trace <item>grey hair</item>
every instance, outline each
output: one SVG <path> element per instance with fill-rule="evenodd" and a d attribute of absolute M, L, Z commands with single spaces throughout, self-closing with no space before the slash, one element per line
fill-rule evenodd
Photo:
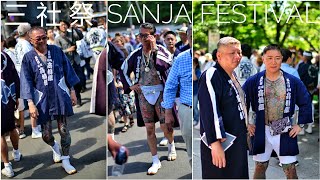
<path fill-rule="evenodd" d="M 17 28 L 18 35 L 21 37 L 25 36 L 27 32 L 31 29 L 31 25 L 28 23 L 24 24 L 20 24 Z"/>
<path fill-rule="evenodd" d="M 39 26 L 35 26 L 31 28 L 28 32 L 29 36 L 34 32 L 32 31 L 37 31 L 41 30 L 45 32 L 46 34 L 46 32 L 45 28 Z"/>
<path fill-rule="evenodd" d="M 219 49 L 219 47 L 229 45 L 235 45 L 233 44 L 237 45 L 241 45 L 240 41 L 232 37 L 224 37 L 220 39 L 217 45 L 217 49 Z"/>

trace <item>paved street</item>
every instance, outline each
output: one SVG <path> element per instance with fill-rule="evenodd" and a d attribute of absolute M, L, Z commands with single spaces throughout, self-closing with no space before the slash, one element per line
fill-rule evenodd
<path fill-rule="evenodd" d="M 108 178 L 113 179 L 192 179 L 191 170 L 186 151 L 186 147 L 179 128 L 174 131 L 175 137 L 175 142 L 177 153 L 177 159 L 174 161 L 167 161 L 167 146 L 158 146 L 158 155 L 160 159 L 162 166 L 159 170 L 157 174 L 152 176 L 146 174 L 148 169 L 151 165 L 152 161 L 151 159 L 152 157 L 147 143 L 146 136 L 147 138 L 145 127 L 137 127 L 136 124 L 125 133 L 120 132 L 124 124 L 117 123 L 116 126 L 115 140 L 129 148 L 130 154 L 128 161 L 125 166 L 124 172 L 122 176 L 116 177 L 111 177 L 111 171 L 114 161 L 109 152 L 108 155 Z M 163 136 L 163 132 L 161 131 L 159 123 L 156 123 L 156 135 L 159 144 Z"/>
<path fill-rule="evenodd" d="M 8 143 L 9 149 L 9 159 L 12 163 L 15 174 L 15 178 L 20 179 L 24 178 L 31 179 L 106 179 L 106 173 L 105 169 L 106 165 L 106 144 L 105 131 L 106 127 L 105 122 L 105 117 L 98 116 L 89 114 L 90 99 L 91 91 L 91 79 L 87 85 L 88 90 L 82 94 L 82 102 L 85 104 L 79 108 L 74 108 L 75 115 L 68 118 L 68 125 L 72 140 L 71 149 L 70 147 L 71 162 L 77 170 L 79 172 L 73 175 L 69 175 L 65 172 L 60 163 L 54 164 L 52 157 L 52 152 L 49 146 L 44 143 L 42 139 L 31 139 L 31 131 L 30 118 L 26 119 L 25 124 L 27 137 L 19 141 L 19 148 L 23 156 L 20 162 L 14 162 L 11 155 L 12 151 L 12 146 L 10 142 Z M 56 140 L 60 143 L 60 136 L 57 129 L 56 122 L 55 120 L 53 123 L 53 133 Z M 6 178 L 3 174 L 0 178 Z"/>
<path fill-rule="evenodd" d="M 306 134 L 302 136 L 298 136 L 298 141 L 300 154 L 297 157 L 299 162 L 299 166 L 297 166 L 297 171 L 299 179 L 319 179 L 319 144 L 318 140 L 319 136 L 319 125 L 320 124 L 316 123 L 313 129 L 313 133 L 311 134 L 306 133 Z M 200 150 L 200 135 L 199 130 L 194 130 L 193 133 L 194 140 L 193 143 L 193 158 L 194 162 L 193 167 L 193 175 L 194 179 L 201 179 L 201 173 Z M 269 164 L 266 175 L 267 179 L 286 179 L 286 178 L 282 169 L 278 164 L 279 162 L 275 158 L 271 158 Z M 254 161 L 252 160 L 252 156 L 248 156 L 249 174 L 250 179 L 252 179 L 254 171 Z"/>

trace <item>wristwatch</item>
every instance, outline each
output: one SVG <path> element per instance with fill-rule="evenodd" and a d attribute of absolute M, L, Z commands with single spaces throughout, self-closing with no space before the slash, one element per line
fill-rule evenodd
<path fill-rule="evenodd" d="M 305 124 L 299 124 L 300 128 L 303 128 Z"/>

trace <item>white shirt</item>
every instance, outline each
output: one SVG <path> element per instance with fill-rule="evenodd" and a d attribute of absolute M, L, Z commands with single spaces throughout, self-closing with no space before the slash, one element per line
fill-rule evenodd
<path fill-rule="evenodd" d="M 18 73 L 20 76 L 20 72 L 23 58 L 26 53 L 33 49 L 33 48 L 29 42 L 27 40 L 19 38 L 17 41 L 17 43 L 15 47 L 15 53 L 16 59 L 15 66 Z"/>

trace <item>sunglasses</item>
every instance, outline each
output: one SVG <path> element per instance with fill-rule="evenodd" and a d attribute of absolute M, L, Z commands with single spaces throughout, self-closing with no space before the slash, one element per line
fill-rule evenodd
<path fill-rule="evenodd" d="M 37 43 L 38 42 L 42 40 L 43 41 L 47 40 L 47 36 L 43 36 L 43 37 L 36 38 L 34 39 Z M 32 39 L 33 39 L 33 38 L 32 37 Z"/>
<path fill-rule="evenodd" d="M 144 34 L 140 33 L 139 36 L 142 38 L 146 38 L 151 34 Z"/>

